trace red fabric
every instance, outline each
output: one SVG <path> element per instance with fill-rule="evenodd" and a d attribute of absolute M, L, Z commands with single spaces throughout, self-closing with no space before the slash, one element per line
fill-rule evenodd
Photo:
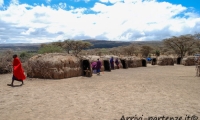
<path fill-rule="evenodd" d="M 19 80 L 25 80 L 26 78 L 24 74 L 24 70 L 23 69 L 20 61 L 19 58 L 15 57 L 17 58 L 14 58 L 13 63 L 13 75 Z"/>

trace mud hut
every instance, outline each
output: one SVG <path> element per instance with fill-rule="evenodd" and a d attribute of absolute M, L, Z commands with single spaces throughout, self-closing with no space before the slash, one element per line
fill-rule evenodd
<path fill-rule="evenodd" d="M 116 65 L 115 61 L 118 57 L 119 67 L 119 69 L 124 67 L 123 66 L 122 64 L 119 56 L 111 55 L 104 55 L 106 56 L 102 56 L 101 58 L 106 61 L 108 61 L 110 66 L 111 66 L 110 64 L 110 60 L 112 56 L 114 59 L 114 69 L 117 69 L 117 65 Z M 111 68 L 112 67 L 110 67 L 110 68 Z"/>
<path fill-rule="evenodd" d="M 181 64 L 181 59 L 182 61 L 181 57 L 177 57 L 176 60 L 177 58 L 176 63 L 177 64 Z"/>
<path fill-rule="evenodd" d="M 195 65 L 195 56 L 187 56 L 189 57 L 184 57 L 181 62 L 182 65 L 187 66 L 191 66 Z"/>
<path fill-rule="evenodd" d="M 82 56 L 81 59 L 84 60 L 88 60 L 90 64 L 91 67 L 93 65 L 91 64 L 96 64 L 98 58 L 100 60 L 101 64 L 101 71 L 100 69 L 101 72 L 106 71 L 110 71 L 110 67 L 108 63 L 110 62 L 105 60 L 104 60 L 99 56 L 93 55 L 90 55 L 86 56 Z"/>
<path fill-rule="evenodd" d="M 126 61 L 127 59 L 127 64 L 129 68 L 142 67 L 144 66 L 145 68 L 147 65 L 147 61 L 144 59 L 143 59 L 133 56 L 129 57 L 125 57 Z"/>
<path fill-rule="evenodd" d="M 147 67 L 147 60 L 144 58 L 141 59 L 142 65 L 142 67 Z"/>
<path fill-rule="evenodd" d="M 157 58 L 152 58 L 151 63 L 151 65 L 156 65 L 157 63 Z"/>
<path fill-rule="evenodd" d="M 172 57 L 168 56 L 161 56 L 157 58 L 157 65 L 165 66 L 166 65 L 174 65 L 174 59 Z"/>
<path fill-rule="evenodd" d="M 174 57 L 174 64 L 180 65 L 182 60 L 182 58 L 180 57 Z"/>
<path fill-rule="evenodd" d="M 123 69 L 128 69 L 128 61 L 125 57 L 121 57 L 120 59 L 122 66 Z"/>
<path fill-rule="evenodd" d="M 28 60 L 28 64 L 27 77 L 51 79 L 61 79 L 66 78 L 75 77 L 79 76 L 84 75 L 84 68 L 83 64 L 87 64 L 88 63 L 86 59 L 82 61 L 78 58 L 74 56 L 61 53 L 50 53 L 48 54 L 40 54 L 32 57 Z M 88 71 L 91 73 L 91 68 L 89 64 L 88 65 Z M 91 74 L 89 75 L 91 76 Z"/>

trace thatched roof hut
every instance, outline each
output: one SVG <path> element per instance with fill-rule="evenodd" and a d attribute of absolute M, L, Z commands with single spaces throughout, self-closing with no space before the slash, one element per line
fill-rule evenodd
<path fill-rule="evenodd" d="M 27 76 L 29 77 L 40 78 L 55 79 L 59 79 L 66 78 L 75 77 L 83 75 L 84 71 L 83 70 L 83 65 L 82 65 L 84 61 L 83 62 L 78 58 L 77 57 L 61 53 L 51 53 L 47 54 L 41 54 L 31 57 L 28 61 L 28 65 Z M 91 74 L 91 68 L 88 68 Z"/>
<path fill-rule="evenodd" d="M 182 61 L 181 57 L 174 57 L 173 60 L 174 58 L 174 63 L 178 65 L 180 65 Z"/>
<path fill-rule="evenodd" d="M 156 65 L 157 63 L 157 58 L 156 57 L 152 57 L 151 60 L 151 65 Z"/>
<path fill-rule="evenodd" d="M 143 59 L 133 56 L 129 57 L 126 57 L 122 58 L 127 60 L 128 67 L 132 68 L 137 67 L 144 67 L 142 66 L 146 67 L 147 65 L 147 63 L 145 59 Z"/>
<path fill-rule="evenodd" d="M 122 68 L 127 69 L 128 69 L 128 59 L 127 61 L 126 57 L 120 57 L 121 65 L 122 63 Z"/>
<path fill-rule="evenodd" d="M 147 60 L 144 58 L 141 59 L 142 65 L 141 67 L 147 67 Z"/>
<path fill-rule="evenodd" d="M 119 56 L 111 55 L 104 55 L 106 56 L 101 56 L 102 59 L 105 60 L 109 61 L 109 65 L 110 64 L 110 60 L 113 56 L 114 62 L 114 69 L 117 69 L 117 64 L 116 66 L 115 61 L 118 57 L 119 67 L 119 69 L 124 67 L 123 66 L 122 64 Z"/>
<path fill-rule="evenodd" d="M 184 57 L 181 62 L 182 65 L 186 66 L 190 66 L 195 65 L 195 56 L 187 56 L 189 57 Z"/>
<path fill-rule="evenodd" d="M 99 56 L 93 55 L 90 55 L 86 56 L 81 56 L 81 59 L 84 60 L 88 60 L 90 63 L 91 66 L 93 63 L 93 62 L 97 62 L 97 60 L 98 58 L 101 63 L 101 70 L 100 71 L 102 72 L 106 70 L 104 69 L 108 67 L 107 66 L 105 67 L 104 63 L 105 63 L 103 59 Z M 106 65 L 107 65 L 107 64 L 106 63 Z M 109 70 L 108 69 L 108 71 L 109 71 Z"/>
<path fill-rule="evenodd" d="M 163 65 L 161 66 L 168 65 L 174 65 L 174 59 L 172 57 L 168 56 L 161 56 L 157 58 L 157 65 Z"/>

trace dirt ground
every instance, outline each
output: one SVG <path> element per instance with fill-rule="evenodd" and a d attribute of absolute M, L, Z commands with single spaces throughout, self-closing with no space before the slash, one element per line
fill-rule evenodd
<path fill-rule="evenodd" d="M 153 66 L 149 65 L 146 67 L 133 68 L 116 70 L 109 72 L 102 72 L 100 76 L 94 74 L 92 78 L 84 77 L 77 77 L 59 80 L 37 79 L 33 79 L 27 78 L 24 86 L 18 87 L 10 87 L 6 84 L 11 82 L 12 74 L 0 75 L 0 120 L 119 120 L 127 117 L 137 117 L 146 118 L 150 116 L 158 117 L 162 116 L 169 117 L 181 117 L 185 120 L 186 115 L 190 116 L 195 115 L 200 119 L 200 77 L 195 77 L 195 66 L 184 66 L 180 65 L 170 66 Z M 18 85 L 21 83 L 16 81 L 14 85 Z"/>

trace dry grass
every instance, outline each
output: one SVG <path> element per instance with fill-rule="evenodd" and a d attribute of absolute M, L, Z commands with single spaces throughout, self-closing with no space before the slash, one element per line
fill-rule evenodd
<path fill-rule="evenodd" d="M 28 79 L 27 79 L 23 87 L 9 87 L 5 85 L 11 82 L 11 74 L 0 75 L 1 80 L 0 81 L 0 119 L 3 120 L 119 120 L 123 116 L 139 116 L 143 115 L 143 117 L 154 116 L 159 116 L 163 115 L 172 117 L 176 116 L 197 115 L 200 119 L 200 78 L 195 76 L 195 66 L 184 66 L 180 65 L 170 66 L 154 66 L 148 65 L 148 67 L 144 67 L 115 70 L 111 72 L 104 72 L 99 76 L 95 75 L 91 78 L 85 77 L 78 77 L 59 80 Z M 21 83 L 15 82 L 16 85 Z"/>
<path fill-rule="evenodd" d="M 9 73 L 13 72 L 12 71 L 12 67 L 9 65 L 12 65 L 12 61 L 13 57 L 12 59 L 13 51 L 6 51 L 4 52 L 0 55 L 0 74 Z"/>

